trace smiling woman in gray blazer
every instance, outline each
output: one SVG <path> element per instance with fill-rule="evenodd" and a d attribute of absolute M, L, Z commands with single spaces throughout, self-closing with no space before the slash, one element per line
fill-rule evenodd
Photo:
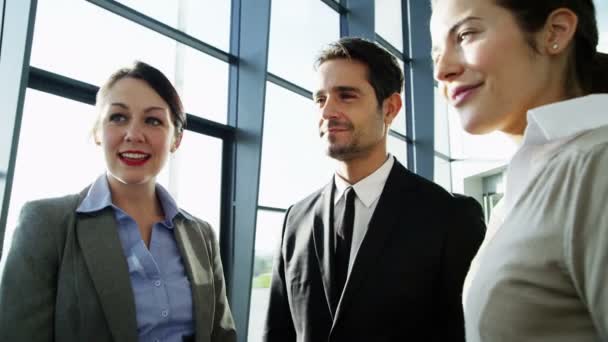
<path fill-rule="evenodd" d="M 167 191 L 155 181 L 170 154 L 176 151 L 180 144 L 186 116 L 176 90 L 160 71 L 144 63 L 136 62 L 134 66 L 116 71 L 97 94 L 99 116 L 94 129 L 95 142 L 104 150 L 107 171 L 80 193 L 60 198 L 41 200 L 28 203 L 22 209 L 0 284 L 0 341 L 166 341 L 229 342 L 236 341 L 235 328 L 226 297 L 225 285 L 216 236 L 208 224 L 180 209 Z"/>

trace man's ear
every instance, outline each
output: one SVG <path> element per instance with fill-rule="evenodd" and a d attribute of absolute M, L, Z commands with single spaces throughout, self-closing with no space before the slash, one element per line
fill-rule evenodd
<path fill-rule="evenodd" d="M 183 135 L 183 132 L 181 132 L 174 136 L 174 139 L 172 143 L 170 151 L 173 153 L 174 152 L 178 149 L 181 143 Z"/>
<path fill-rule="evenodd" d="M 558 8 L 551 13 L 548 17 L 543 30 L 541 51 L 542 50 L 550 55 L 556 55 L 564 51 L 567 47 L 571 45 L 577 29 L 578 23 L 578 17 L 572 10 L 565 8 Z"/>
<path fill-rule="evenodd" d="M 382 110 L 383 114 L 384 122 L 387 126 L 390 125 L 397 115 L 402 107 L 403 104 L 402 99 L 400 94 L 395 92 L 383 101 Z"/>

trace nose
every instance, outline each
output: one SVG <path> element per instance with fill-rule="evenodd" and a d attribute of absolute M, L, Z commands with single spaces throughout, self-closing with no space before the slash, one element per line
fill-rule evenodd
<path fill-rule="evenodd" d="M 322 119 L 327 120 L 333 118 L 338 117 L 338 111 L 339 113 L 338 107 L 333 98 L 333 96 L 328 96 L 320 108 L 321 114 Z"/>
<path fill-rule="evenodd" d="M 436 60 L 434 66 L 434 78 L 439 82 L 447 82 L 451 81 L 461 75 L 464 71 L 464 67 L 462 62 L 459 57 L 457 52 L 452 50 L 448 48 L 443 51 Z"/>
<path fill-rule="evenodd" d="M 124 140 L 128 142 L 141 143 L 145 141 L 145 136 L 143 128 L 138 124 L 134 122 L 131 122 L 126 128 L 124 139 Z"/>

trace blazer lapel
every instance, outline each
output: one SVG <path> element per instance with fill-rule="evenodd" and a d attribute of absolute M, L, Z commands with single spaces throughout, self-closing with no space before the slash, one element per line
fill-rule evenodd
<path fill-rule="evenodd" d="M 215 309 L 213 304 L 215 303 L 213 284 L 213 275 L 211 269 L 212 262 L 209 258 L 210 252 L 200 230 L 196 227 L 190 226 L 189 222 L 181 218 L 175 220 L 175 237 L 183 259 L 188 277 L 191 283 L 195 320 L 196 341 L 209 341 L 211 337 L 212 329 L 214 318 L 213 314 Z"/>
<path fill-rule="evenodd" d="M 135 305 L 130 281 L 128 268 L 118 234 L 114 214 L 109 207 L 96 214 L 78 214 L 76 231 L 84 259 L 91 277 L 110 330 L 115 340 L 120 341 L 134 341 L 138 340 Z"/>
<path fill-rule="evenodd" d="M 386 242 L 395 226 L 399 212 L 408 207 L 407 203 L 412 196 L 412 191 L 407 189 L 408 185 L 406 181 L 408 172 L 402 165 L 395 161 L 371 219 L 365 236 L 355 257 L 351 271 L 347 279 L 342 297 L 336 311 L 336 318 L 333 323 L 334 327 L 341 314 L 355 297 L 357 291 L 363 282 L 368 278 L 367 274 L 378 262 L 383 262 L 380 258 L 383 251 L 386 245 Z"/>
<path fill-rule="evenodd" d="M 333 195 L 334 181 L 333 180 L 325 186 L 315 207 L 314 212 L 313 235 L 315 252 L 319 266 L 321 272 L 324 290 L 329 310 L 333 320 L 334 313 L 332 301 L 336 300 L 340 294 L 336 294 L 332 286 L 333 272 L 334 245 L 333 228 Z"/>

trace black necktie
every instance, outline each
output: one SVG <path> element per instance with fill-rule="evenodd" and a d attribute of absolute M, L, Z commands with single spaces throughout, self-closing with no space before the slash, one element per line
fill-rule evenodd
<path fill-rule="evenodd" d="M 355 210 L 354 206 L 355 202 L 356 194 L 353 188 L 350 187 L 345 190 L 345 198 L 346 196 L 342 220 L 336 232 L 335 278 L 336 299 L 335 305 L 336 307 L 342 293 L 347 277 L 352 238 L 354 222 Z"/>

